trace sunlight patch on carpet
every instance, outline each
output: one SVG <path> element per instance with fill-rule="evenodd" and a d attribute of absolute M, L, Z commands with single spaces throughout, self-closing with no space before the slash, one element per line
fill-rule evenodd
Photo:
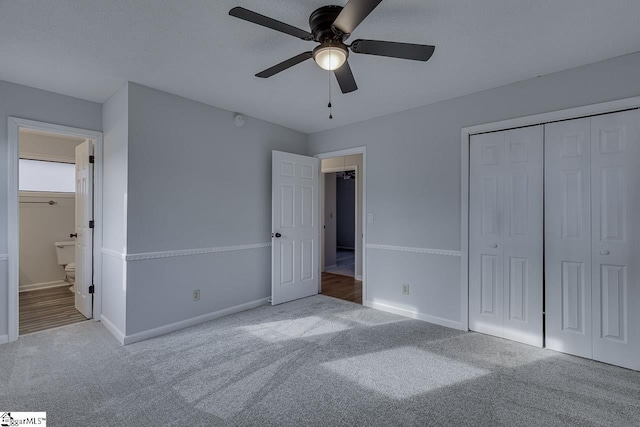
<path fill-rule="evenodd" d="M 413 347 L 401 347 L 342 359 L 325 363 L 322 366 L 351 380 L 363 387 L 395 399 L 404 399 L 486 375 L 491 372 L 455 360 Z"/>

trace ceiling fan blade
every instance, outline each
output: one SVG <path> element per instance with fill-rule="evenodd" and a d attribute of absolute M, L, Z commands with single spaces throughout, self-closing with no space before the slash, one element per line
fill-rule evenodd
<path fill-rule="evenodd" d="M 333 23 L 333 27 L 344 34 L 351 34 L 356 28 L 379 4 L 383 0 L 349 0 Z"/>
<path fill-rule="evenodd" d="M 336 78 L 343 94 L 349 93 L 354 91 L 358 89 L 356 82 L 348 62 L 346 62 L 338 69 L 333 71 Z"/>
<path fill-rule="evenodd" d="M 434 52 L 435 46 L 426 45 L 370 40 L 355 40 L 350 47 L 352 52 L 357 53 L 374 55 L 397 58 L 420 61 L 426 61 L 430 59 Z"/>
<path fill-rule="evenodd" d="M 313 40 L 313 35 L 308 32 L 290 25 L 273 19 L 241 7 L 235 7 L 229 11 L 229 15 L 250 22 L 299 38 L 305 40 Z"/>
<path fill-rule="evenodd" d="M 285 70 L 309 59 L 313 57 L 312 52 L 305 52 L 282 62 L 257 74 L 256 73 L 256 77 L 264 78 L 268 78 Z"/>

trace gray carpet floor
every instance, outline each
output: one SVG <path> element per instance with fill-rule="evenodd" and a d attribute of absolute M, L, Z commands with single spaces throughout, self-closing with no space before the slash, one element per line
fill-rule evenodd
<path fill-rule="evenodd" d="M 385 313 L 329 297 L 317 296 L 274 307 L 265 306 L 122 348 L 99 322 L 86 322 L 21 337 L 18 341 L 0 347 L 0 411 L 46 411 L 51 426 L 319 425 L 330 425 L 537 426 L 621 426 L 640 425 L 640 373 L 475 333 L 466 333 Z"/>

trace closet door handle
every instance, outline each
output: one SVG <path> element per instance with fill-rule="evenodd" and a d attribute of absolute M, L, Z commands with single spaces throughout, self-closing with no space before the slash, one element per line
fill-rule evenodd
<path fill-rule="evenodd" d="M 498 244 L 494 244 L 496 243 L 492 244 L 489 245 L 491 249 L 492 247 L 493 249 L 498 248 Z"/>
<path fill-rule="evenodd" d="M 600 252 L 600 256 L 601 255 L 605 256 L 610 254 L 610 251 L 608 250 L 601 250 Z"/>

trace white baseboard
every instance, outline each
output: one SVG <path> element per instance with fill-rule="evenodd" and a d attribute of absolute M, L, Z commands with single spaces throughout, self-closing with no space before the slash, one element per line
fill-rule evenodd
<path fill-rule="evenodd" d="M 51 288 L 65 286 L 71 286 L 71 283 L 60 280 L 57 281 L 37 283 L 25 285 L 20 285 L 19 289 L 19 293 L 31 291 Z"/>
<path fill-rule="evenodd" d="M 460 322 L 453 321 L 435 316 L 428 315 L 405 309 L 396 307 L 390 305 L 373 302 L 368 300 L 363 302 L 364 306 L 395 314 L 410 318 L 424 321 L 446 327 L 461 330 L 465 330 Z"/>
<path fill-rule="evenodd" d="M 111 334 L 117 339 L 120 344 L 124 344 L 125 336 L 110 320 L 103 315 L 101 315 L 100 320 L 102 323 Z"/>
<path fill-rule="evenodd" d="M 148 330 L 125 336 L 123 341 L 124 345 L 130 344 L 151 338 L 163 335 L 182 329 L 193 326 L 222 317 L 251 309 L 267 304 L 270 297 L 261 299 L 202 315 L 165 325 Z"/>
<path fill-rule="evenodd" d="M 362 281 L 363 280 L 363 276 L 361 275 L 355 275 L 355 280 L 357 280 Z"/>
<path fill-rule="evenodd" d="M 9 342 L 8 337 L 8 335 L 0 335 L 0 345 L 5 344 Z"/>
<path fill-rule="evenodd" d="M 336 265 L 338 264 L 332 264 L 334 265 L 325 266 L 325 272 L 328 269 L 330 269 L 338 266 Z"/>

